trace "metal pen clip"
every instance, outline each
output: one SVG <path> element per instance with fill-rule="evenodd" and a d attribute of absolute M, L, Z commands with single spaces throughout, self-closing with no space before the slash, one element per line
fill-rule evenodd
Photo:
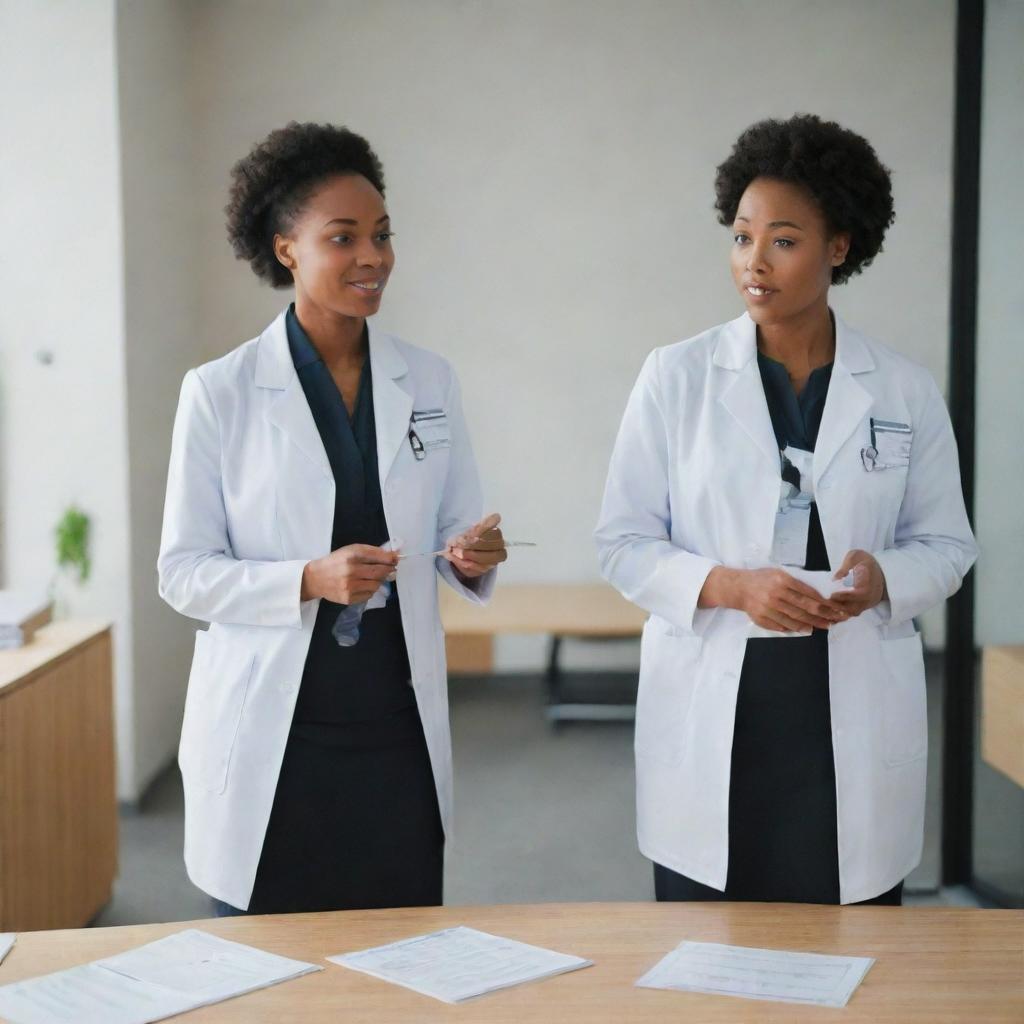
<path fill-rule="evenodd" d="M 421 440 L 413 428 L 410 428 L 408 436 L 410 444 L 413 454 L 417 461 L 421 461 L 425 459 L 426 455 L 425 449 Z"/>

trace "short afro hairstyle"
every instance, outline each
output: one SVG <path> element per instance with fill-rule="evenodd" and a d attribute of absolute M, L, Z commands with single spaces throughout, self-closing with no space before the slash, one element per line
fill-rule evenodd
<path fill-rule="evenodd" d="M 229 201 L 226 207 L 228 237 L 237 258 L 248 261 L 256 275 L 276 288 L 289 287 L 293 281 L 290 271 L 277 260 L 273 245 L 274 234 L 286 232 L 303 204 L 320 184 L 333 176 L 355 174 L 366 177 L 383 195 L 384 181 L 381 163 L 365 139 L 347 128 L 326 124 L 291 122 L 281 129 L 273 131 L 232 167 Z"/>
<path fill-rule="evenodd" d="M 881 250 L 885 232 L 894 220 L 890 173 L 865 138 L 831 121 L 825 121 L 814 115 L 800 113 L 787 120 L 768 119 L 754 124 L 741 134 L 728 158 L 718 167 L 715 182 L 716 206 L 721 224 L 732 225 L 742 195 L 754 178 L 765 177 L 801 185 L 817 202 L 832 233 L 849 232 L 851 244 L 845 262 L 832 270 L 832 283 L 841 284 L 868 265 Z"/>

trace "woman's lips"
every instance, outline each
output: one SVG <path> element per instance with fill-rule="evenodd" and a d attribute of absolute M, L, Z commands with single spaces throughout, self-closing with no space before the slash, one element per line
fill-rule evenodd
<path fill-rule="evenodd" d="M 361 293 L 367 295 L 378 295 L 383 290 L 385 283 L 385 279 L 378 279 L 370 281 L 351 281 L 347 283 Z"/>

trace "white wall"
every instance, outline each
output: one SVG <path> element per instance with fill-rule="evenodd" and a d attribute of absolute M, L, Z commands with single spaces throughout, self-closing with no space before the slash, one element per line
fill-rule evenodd
<path fill-rule="evenodd" d="M 130 480 L 132 644 L 134 673 L 133 758 L 136 796 L 175 753 L 189 667 L 194 624 L 175 613 L 157 595 L 155 563 L 159 544 L 170 435 L 181 379 L 188 368 L 205 360 L 197 331 L 196 298 L 199 283 L 195 254 L 192 117 L 189 92 L 190 6 L 175 0 L 120 0 L 118 7 L 119 82 L 124 214 L 125 288 L 125 371 L 129 425 L 128 446 Z"/>
<path fill-rule="evenodd" d="M 72 500 L 93 515 L 95 571 L 72 611 L 116 619 L 119 792 L 132 800 L 175 747 L 192 627 L 158 604 L 153 567 L 174 403 L 183 369 L 227 350 L 258 331 L 289 298 L 265 288 L 230 254 L 223 228 L 228 168 L 256 140 L 291 118 L 342 122 L 368 135 L 385 162 L 399 261 L 380 323 L 453 359 L 460 372 L 491 506 L 505 513 L 509 535 L 540 540 L 540 552 L 519 552 L 504 573 L 507 581 L 597 580 L 591 536 L 614 432 L 629 388 L 646 352 L 738 313 L 727 270 L 728 235 L 711 213 L 713 171 L 740 130 L 758 118 L 812 109 L 865 133 L 894 171 L 898 219 L 876 268 L 835 295 L 839 312 L 945 375 L 954 0 L 776 1 L 770 8 L 744 0 L 385 1 L 376 3 L 248 0 L 0 0 L 0 96 L 0 128 L 12 143 L 0 152 L 0 212 L 9 243 L 1 250 L 0 359 L 3 584 L 40 586 L 53 570 L 52 526 Z M 525 641 L 502 645 L 498 663 L 506 668 L 539 664 L 541 646 Z M 56 355 L 49 367 L 34 358 L 44 346 Z"/>
<path fill-rule="evenodd" d="M 1021 527 L 1021 511 L 1024 504 L 1024 408 L 1021 391 L 1024 380 L 1024 348 L 1021 325 L 1024 321 L 1024 288 L 1020 269 L 1024 223 L 1024 203 L 1020 188 L 1020 170 L 1024 144 L 1024 61 L 1020 58 L 1024 37 L 1024 0 L 988 0 L 986 8 L 979 241 L 978 356 L 976 446 L 976 526 L 981 553 L 976 572 L 976 633 L 978 645 L 1024 643 L 1024 607 L 1020 582 L 1024 577 L 1024 531 Z"/>
<path fill-rule="evenodd" d="M 0 113 L 0 220 L 5 234 L 0 253 L 0 387 L 2 391 L 3 587 L 45 589 L 55 568 L 53 529 L 69 504 L 78 503 L 92 518 L 93 577 L 70 600 L 70 613 L 115 621 L 115 686 L 119 792 L 125 796 L 134 790 L 132 727 L 133 714 L 129 542 L 119 150 L 116 92 L 115 18 L 113 0 L 5 0 L 0 5 Z M 49 366 L 36 359 L 43 349 L 54 354 Z"/>
<path fill-rule="evenodd" d="M 449 355 L 460 372 L 490 506 L 503 512 L 509 535 L 541 541 L 538 553 L 516 553 L 503 575 L 508 581 L 593 581 L 599 577 L 590 539 L 615 430 L 630 386 L 646 352 L 740 313 L 727 267 L 728 234 L 711 212 L 713 172 L 742 128 L 765 116 L 813 110 L 866 134 L 893 172 L 898 217 L 883 254 L 862 278 L 834 293 L 841 314 L 926 364 L 945 382 L 954 6 L 952 0 L 841 2 L 718 0 L 604 0 L 334 3 L 225 0 L 194 8 L 194 85 L 203 99 L 196 122 L 200 334 L 211 357 L 254 335 L 285 301 L 234 260 L 224 237 L 222 212 L 229 168 L 259 137 L 291 119 L 341 122 L 367 135 L 384 161 L 399 260 L 379 321 L 399 334 Z M 539 644 L 504 643 L 498 663 L 510 668 L 537 661 Z M 938 642 L 941 614 L 929 622 L 929 640 Z"/>

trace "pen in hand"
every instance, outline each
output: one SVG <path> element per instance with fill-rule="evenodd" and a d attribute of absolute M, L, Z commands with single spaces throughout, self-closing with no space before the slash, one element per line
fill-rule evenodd
<path fill-rule="evenodd" d="M 435 551 L 426 551 L 402 554 L 398 557 L 400 561 L 408 558 L 431 557 L 436 557 L 446 554 L 446 548 Z M 520 541 L 505 541 L 503 545 L 507 548 L 518 547 L 535 547 L 538 545 L 534 542 Z"/>

